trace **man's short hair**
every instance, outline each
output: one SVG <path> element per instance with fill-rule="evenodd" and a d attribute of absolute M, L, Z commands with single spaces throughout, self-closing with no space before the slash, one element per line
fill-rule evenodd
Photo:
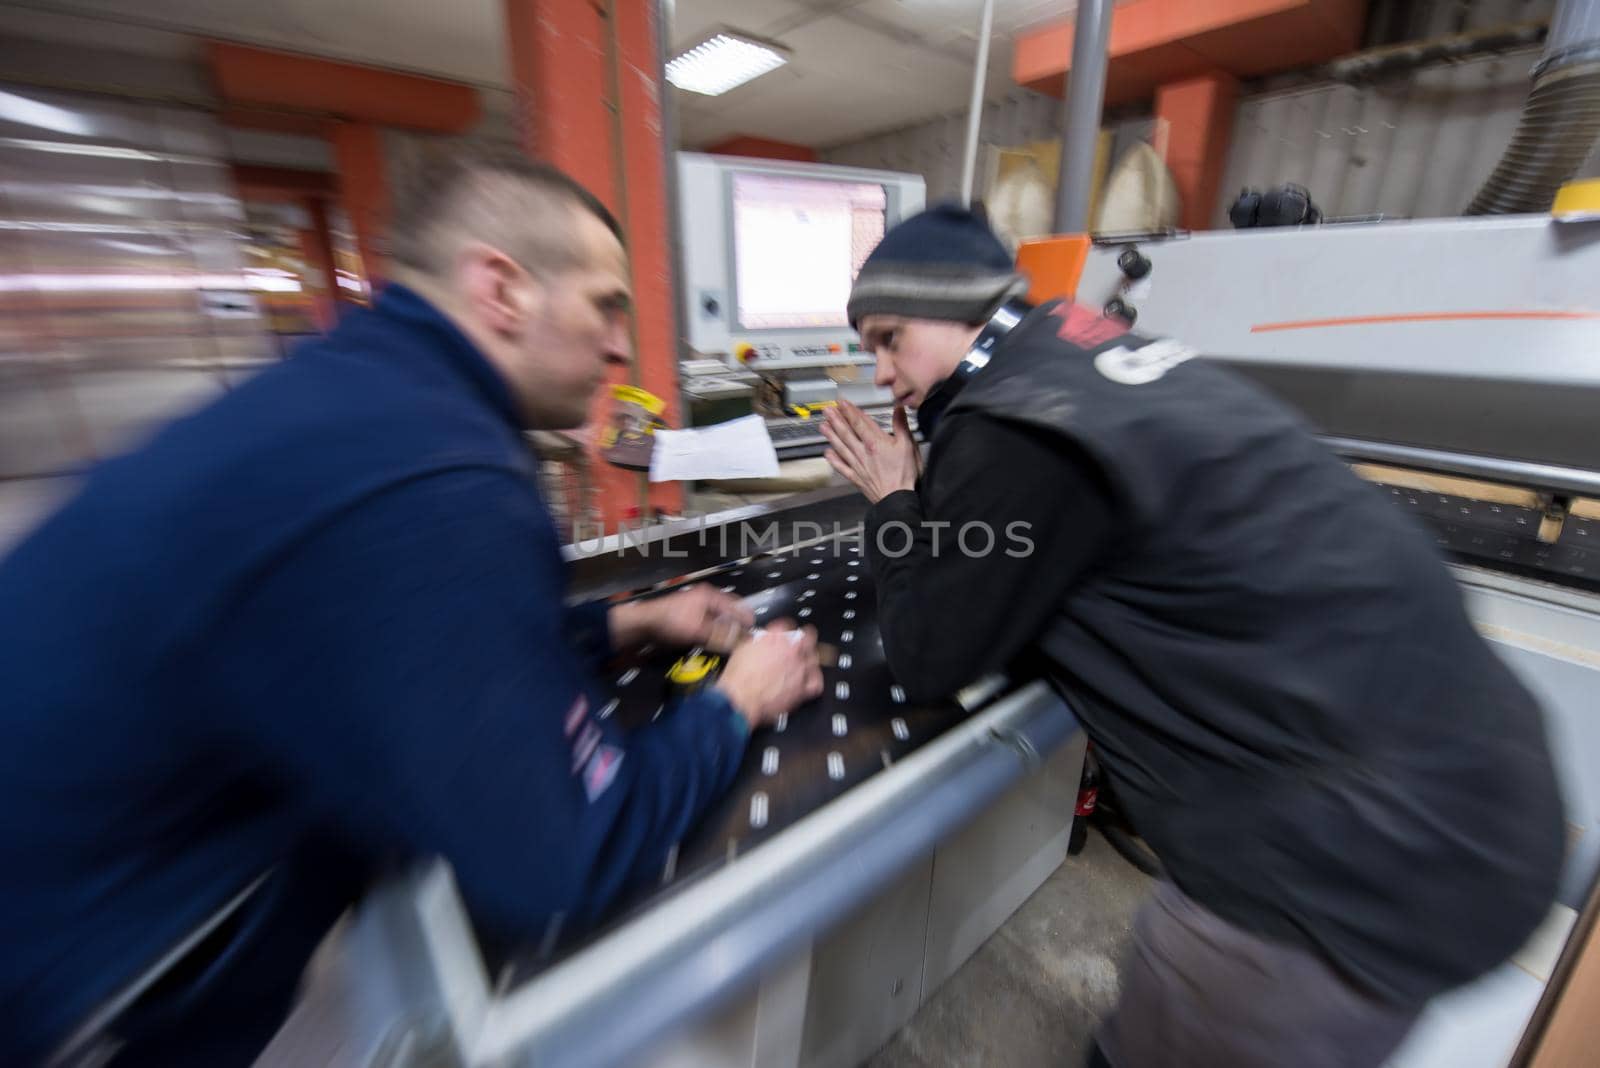
<path fill-rule="evenodd" d="M 472 147 L 464 150 L 454 146 L 450 151 L 427 151 L 402 185 L 390 220 L 390 253 L 395 265 L 433 279 L 445 278 L 461 245 L 477 240 L 502 250 L 535 275 L 547 275 L 577 265 L 580 255 L 571 218 L 572 209 L 587 211 L 602 221 L 620 242 L 625 238 L 620 224 L 602 202 L 575 180 L 549 164 L 533 160 L 510 147 Z"/>

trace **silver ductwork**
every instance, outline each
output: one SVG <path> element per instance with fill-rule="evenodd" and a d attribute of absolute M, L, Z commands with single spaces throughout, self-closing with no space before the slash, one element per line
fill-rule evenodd
<path fill-rule="evenodd" d="M 1558 190 L 1584 162 L 1600 137 L 1600 0 L 1559 0 L 1542 57 L 1533 69 L 1532 86 L 1513 140 L 1495 169 L 1466 210 L 1467 215 L 1547 212 Z"/>

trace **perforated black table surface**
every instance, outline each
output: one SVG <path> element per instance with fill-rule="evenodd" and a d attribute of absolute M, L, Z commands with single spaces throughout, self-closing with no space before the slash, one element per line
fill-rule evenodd
<path fill-rule="evenodd" d="M 785 618 L 816 627 L 819 641 L 837 648 L 837 663 L 824 669 L 824 694 L 750 739 L 745 762 L 732 789 L 670 861 L 675 875 L 724 861 L 797 820 L 961 719 L 965 713 L 953 701 L 921 706 L 908 704 L 884 660 L 870 573 L 854 541 L 832 541 L 734 562 L 721 572 L 699 579 L 742 597 L 754 608 L 759 624 Z M 630 727 L 671 712 L 665 675 L 680 653 L 653 651 L 616 671 L 612 701 L 602 709 Z"/>
<path fill-rule="evenodd" d="M 787 618 L 817 628 L 818 640 L 837 649 L 836 663 L 824 667 L 824 692 L 769 729 L 757 730 L 750 738 L 744 762 L 731 789 L 668 858 L 658 885 L 623 906 L 615 923 L 648 906 L 661 896 L 730 862 L 962 720 L 969 713 L 953 700 L 921 705 L 909 703 L 885 664 L 871 576 L 857 539 L 845 536 L 728 562 L 710 572 L 664 582 L 645 596 L 661 596 L 691 581 L 706 582 L 744 598 L 756 613 L 758 624 Z M 684 651 L 647 648 L 612 667 L 601 715 L 630 728 L 673 713 L 674 697 L 666 675 Z M 516 952 L 518 974 L 540 969 L 576 947 L 553 931 L 543 946 Z"/>

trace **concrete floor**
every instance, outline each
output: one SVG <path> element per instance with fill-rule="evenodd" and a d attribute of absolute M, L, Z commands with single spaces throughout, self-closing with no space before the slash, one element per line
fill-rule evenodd
<path fill-rule="evenodd" d="M 1118 968 L 1129 943 L 1133 915 L 1151 890 L 1153 881 L 1118 856 L 1097 831 L 1091 831 L 1083 854 L 1069 858 L 1040 888 L 923 1007 L 908 1025 L 867 1063 L 870 1068 L 1032 1068 L 1047 1065 L 1075 1068 L 1083 1063 L 1097 1022 L 1112 1008 L 1119 991 Z"/>

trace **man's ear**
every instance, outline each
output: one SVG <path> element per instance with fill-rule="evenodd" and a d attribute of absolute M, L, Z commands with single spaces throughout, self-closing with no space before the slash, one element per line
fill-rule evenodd
<path fill-rule="evenodd" d="M 482 242 L 471 242 L 463 247 L 458 257 L 458 267 L 463 300 L 479 322 L 498 335 L 510 337 L 522 334 L 532 313 L 538 281 L 502 251 Z"/>

